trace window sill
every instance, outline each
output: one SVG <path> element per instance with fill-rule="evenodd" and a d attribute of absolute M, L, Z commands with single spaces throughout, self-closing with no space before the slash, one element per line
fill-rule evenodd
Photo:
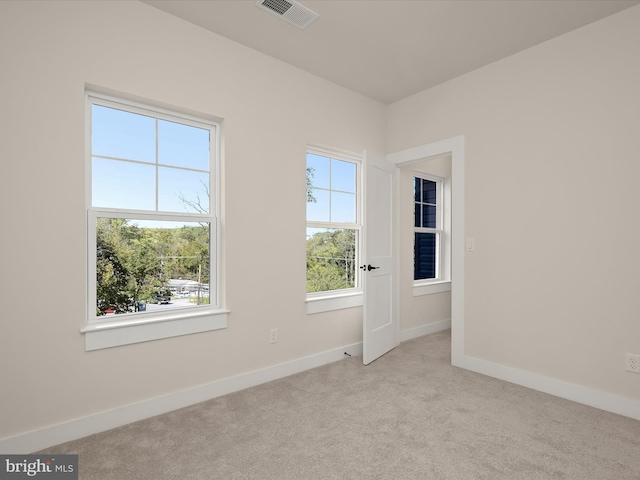
<path fill-rule="evenodd" d="M 423 284 L 414 284 L 413 289 L 413 297 L 418 296 L 434 294 L 444 292 L 451 291 L 451 281 L 438 281 L 440 282 L 435 282 Z"/>
<path fill-rule="evenodd" d="M 89 324 L 81 330 L 85 337 L 85 350 L 89 351 L 136 343 L 214 330 L 227 328 L 227 318 L 229 311 L 211 308 L 187 313 L 182 312 L 161 316 L 142 316 L 134 318 Z"/>
<path fill-rule="evenodd" d="M 336 310 L 361 306 L 363 305 L 363 294 L 362 289 L 354 292 L 316 297 L 308 297 L 306 302 L 307 306 L 307 314 L 312 314 Z"/>

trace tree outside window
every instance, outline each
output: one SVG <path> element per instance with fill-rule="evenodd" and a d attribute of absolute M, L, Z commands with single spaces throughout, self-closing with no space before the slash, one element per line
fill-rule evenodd
<path fill-rule="evenodd" d="M 311 294 L 359 288 L 359 271 L 357 267 L 359 256 L 361 230 L 359 208 L 360 202 L 358 190 L 359 180 L 359 162 L 322 151 L 308 150 L 307 158 L 307 292 Z"/>

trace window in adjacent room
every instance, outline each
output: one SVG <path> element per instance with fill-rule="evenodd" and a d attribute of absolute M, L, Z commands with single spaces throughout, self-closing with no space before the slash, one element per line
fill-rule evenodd
<path fill-rule="evenodd" d="M 334 295 L 360 291 L 359 271 L 358 267 L 361 237 L 360 188 L 360 159 L 345 155 L 318 149 L 308 149 L 307 154 L 307 228 L 306 232 L 307 292 L 309 298 Z"/>
<path fill-rule="evenodd" d="M 189 326 L 189 332 L 214 329 L 203 326 L 219 308 L 218 281 L 218 156 L 217 123 L 105 96 L 89 94 L 88 99 L 88 258 L 88 326 L 84 333 L 111 329 L 117 326 L 142 325 L 162 321 L 168 329 L 183 334 L 170 322 L 200 318 L 200 327 Z M 153 333 L 154 339 L 173 335 Z"/>
<path fill-rule="evenodd" d="M 421 174 L 414 176 L 414 282 L 423 283 L 442 280 L 442 262 L 443 258 L 442 251 L 443 223 L 443 196 L 442 192 L 443 182 L 441 178 Z"/>

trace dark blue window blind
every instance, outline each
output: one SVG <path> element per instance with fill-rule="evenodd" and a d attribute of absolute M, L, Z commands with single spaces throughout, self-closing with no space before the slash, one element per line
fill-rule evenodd
<path fill-rule="evenodd" d="M 436 255 L 437 245 L 436 234 L 432 233 L 420 233 L 416 232 L 414 242 L 414 280 L 436 278 Z"/>

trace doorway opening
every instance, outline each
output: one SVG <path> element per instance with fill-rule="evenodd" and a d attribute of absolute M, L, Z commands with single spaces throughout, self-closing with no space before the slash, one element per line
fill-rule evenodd
<path fill-rule="evenodd" d="M 450 247 L 451 265 L 449 270 L 451 295 L 450 300 L 450 311 L 452 338 L 452 364 L 456 366 L 463 366 L 464 360 L 464 334 L 465 242 L 465 142 L 463 135 L 453 138 L 416 147 L 387 155 L 387 160 L 399 167 L 401 181 L 406 176 L 406 172 L 411 172 L 415 169 L 434 167 L 443 168 L 447 162 L 444 158 L 448 159 L 448 168 L 450 168 Z M 400 263 L 407 269 L 407 254 L 413 257 L 413 250 L 406 251 L 407 242 L 405 237 L 405 243 L 401 244 Z M 402 184 L 400 186 L 398 195 L 402 198 Z M 402 301 L 399 308 L 403 308 Z M 411 291 L 415 288 L 412 284 Z M 401 211 L 401 223 L 403 214 Z"/>

